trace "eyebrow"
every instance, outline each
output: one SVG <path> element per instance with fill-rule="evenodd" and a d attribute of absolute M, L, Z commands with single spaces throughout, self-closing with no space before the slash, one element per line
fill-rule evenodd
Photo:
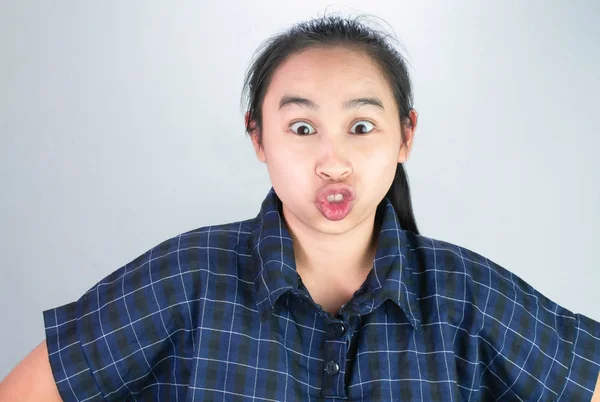
<path fill-rule="evenodd" d="M 291 105 L 298 105 L 303 107 L 307 107 L 314 110 L 318 110 L 319 106 L 311 100 L 301 97 L 293 95 L 284 95 L 281 99 L 279 103 L 279 111 L 284 107 Z M 383 102 L 377 97 L 363 97 L 359 98 L 353 99 L 347 101 L 342 104 L 345 109 L 356 108 L 366 105 L 372 105 L 384 110 Z"/>

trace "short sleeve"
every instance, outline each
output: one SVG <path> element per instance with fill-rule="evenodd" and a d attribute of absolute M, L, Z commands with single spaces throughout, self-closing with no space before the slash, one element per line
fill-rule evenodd
<path fill-rule="evenodd" d="M 600 372 L 600 323 L 584 315 L 575 313 L 554 302 L 520 278 L 507 270 L 487 260 L 485 265 L 490 269 L 489 280 L 481 279 L 482 283 L 490 287 L 479 286 L 486 296 L 485 313 L 485 327 L 482 332 L 485 341 L 481 347 L 480 356 L 485 356 L 482 384 L 497 400 L 590 401 Z"/>
<path fill-rule="evenodd" d="M 565 385 L 560 394 L 558 400 L 565 401 L 578 401 L 591 400 L 598 377 L 600 373 L 600 323 L 580 314 L 575 314 L 573 321 L 575 337 L 573 343 L 570 364 L 566 379 Z"/>
<path fill-rule="evenodd" d="M 181 261 L 188 261 L 191 257 L 177 247 L 177 242 L 166 241 L 110 274 L 95 285 L 76 301 L 43 312 L 43 316 L 50 363 L 56 384 L 64 401 L 123 401 L 132 395 L 138 400 L 158 400 L 148 396 L 160 395 L 163 400 L 175 400 L 175 393 L 186 391 L 177 384 L 186 384 L 189 376 L 193 344 L 192 317 L 196 315 L 194 304 L 196 279 Z"/>

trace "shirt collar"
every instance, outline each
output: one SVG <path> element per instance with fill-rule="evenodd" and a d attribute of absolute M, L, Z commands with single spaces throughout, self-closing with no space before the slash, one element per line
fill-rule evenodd
<path fill-rule="evenodd" d="M 354 307 L 362 315 L 368 314 L 388 299 L 400 307 L 413 327 L 418 329 L 421 317 L 417 302 L 413 275 L 407 264 L 409 260 L 406 233 L 400 226 L 395 210 L 388 198 L 384 198 L 377 209 L 376 221 L 380 222 L 376 254 L 373 267 L 361 289 L 354 297 Z M 257 306 L 262 319 L 269 316 L 279 297 L 286 292 L 299 289 L 299 276 L 296 271 L 292 239 L 282 216 L 282 203 L 272 187 L 262 204 L 261 209 L 256 219 L 257 225 L 253 233 L 254 246 L 253 253 L 258 272 L 254 280 L 254 286 L 257 296 Z"/>

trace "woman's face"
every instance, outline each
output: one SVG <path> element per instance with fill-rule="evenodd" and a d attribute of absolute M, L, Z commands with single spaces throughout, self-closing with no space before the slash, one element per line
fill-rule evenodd
<path fill-rule="evenodd" d="M 251 135 L 258 159 L 266 163 L 273 187 L 282 202 L 284 215 L 288 225 L 302 224 L 314 230 L 329 234 L 339 234 L 349 231 L 368 218 L 373 218 L 377 207 L 391 186 L 397 164 L 407 161 L 412 145 L 413 131 L 416 125 L 416 113 L 412 115 L 414 127 L 405 129 L 406 144 L 402 144 L 401 128 L 398 111 L 389 86 L 370 58 L 362 53 L 341 47 L 308 49 L 289 57 L 275 72 L 266 93 L 262 108 L 262 145 L 258 144 L 257 135 Z"/>

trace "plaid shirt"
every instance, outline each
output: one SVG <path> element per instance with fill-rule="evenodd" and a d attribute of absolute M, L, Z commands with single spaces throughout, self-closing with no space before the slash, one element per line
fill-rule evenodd
<path fill-rule="evenodd" d="M 561 401 L 590 400 L 600 368 L 600 323 L 557 305 L 512 273 L 484 257 L 462 247 L 402 230 L 389 199 L 384 199 L 377 210 L 378 247 L 373 269 L 360 289 L 335 317 L 325 312 L 311 298 L 295 270 L 292 241 L 281 215 L 281 202 L 272 188 L 255 219 L 201 228 L 164 241 L 100 281 L 75 302 L 43 312 L 50 362 L 59 391 L 65 401 L 332 401 L 339 398 L 354 401 L 478 401 L 482 400 Z"/>

